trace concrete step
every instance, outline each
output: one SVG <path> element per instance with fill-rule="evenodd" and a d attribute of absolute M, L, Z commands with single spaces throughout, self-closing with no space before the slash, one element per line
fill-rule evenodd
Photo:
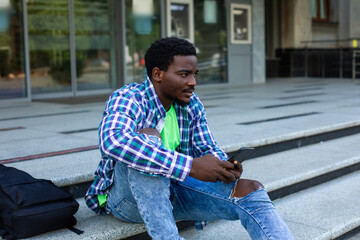
<path fill-rule="evenodd" d="M 358 171 L 353 173 L 306 190 L 291 195 L 275 201 L 275 206 L 282 217 L 289 227 L 296 239 L 328 240 L 335 239 L 360 226 L 360 206 L 356 200 L 360 198 L 360 172 Z M 66 229 L 55 231 L 37 236 L 31 239 L 96 239 L 123 239 L 146 231 L 143 224 L 131 224 L 120 221 L 111 216 L 98 216 L 89 211 L 85 205 L 83 199 L 78 199 L 80 206 L 79 212 L 75 215 L 78 221 L 77 228 L 84 231 L 84 234 L 78 235 Z M 241 239 L 245 240 L 250 238 L 245 230 L 241 225 L 240 221 L 230 221 L 220 220 L 211 223 L 202 231 L 197 231 L 192 228 L 181 232 L 181 235 L 187 239 L 206 240 Z M 145 237 L 135 239 L 149 239 Z"/>
<path fill-rule="evenodd" d="M 338 238 L 360 225 L 360 206 L 357 199 L 360 197 L 360 172 L 358 171 L 351 174 L 297 193 L 275 201 L 275 205 L 279 213 L 287 224 L 294 235 L 295 239 L 329 240 Z M 241 224 L 238 220 L 233 222 L 221 220 L 212 223 L 202 232 L 191 229 L 183 232 L 180 234 L 187 239 L 206 240 L 240 239 L 245 240 L 250 239 L 246 231 L 241 226 Z"/>
<path fill-rule="evenodd" d="M 85 232 L 79 235 L 67 229 L 63 229 L 39 235 L 28 239 L 45 240 L 49 239 L 56 240 L 64 240 L 62 239 L 71 240 L 86 239 L 101 240 L 112 240 L 121 239 L 146 232 L 144 224 L 133 224 L 124 222 L 117 219 L 111 215 L 97 215 L 90 210 L 86 205 L 83 198 L 78 198 L 77 200 L 80 205 L 79 209 L 75 216 L 77 220 L 77 223 L 74 227 Z"/>
<path fill-rule="evenodd" d="M 289 149 L 296 151 L 298 146 L 305 146 L 311 144 L 316 147 L 307 151 L 308 158 L 315 158 L 309 155 L 314 153 L 321 157 L 321 152 L 325 151 L 335 152 L 339 149 L 346 147 L 356 149 L 352 142 L 348 144 L 346 141 L 352 141 L 352 134 L 356 140 L 358 137 L 355 130 L 360 130 L 360 126 L 354 125 L 341 129 L 338 128 L 334 129 L 334 135 L 329 132 L 319 132 L 315 135 L 303 135 L 302 140 L 291 138 L 278 138 L 282 140 L 278 143 L 272 138 L 261 141 L 261 144 L 268 141 L 269 145 L 262 145 L 259 146 L 249 143 L 242 146 L 254 146 L 256 149 L 254 156 L 265 156 L 259 157 L 250 161 L 245 161 L 244 165 L 246 166 L 244 176 L 251 178 L 262 180 L 262 177 L 271 177 L 271 173 L 265 171 L 271 169 L 271 163 L 275 160 L 279 161 L 279 164 L 291 161 L 296 163 L 296 156 L 302 156 L 302 153 L 297 154 L 290 151 L 286 154 L 282 156 L 282 151 Z M 66 154 L 62 154 L 48 157 L 34 159 L 30 161 L 22 161 L 5 164 L 8 166 L 12 166 L 28 172 L 37 178 L 43 178 L 52 180 L 57 186 L 65 187 L 69 190 L 77 197 L 83 196 L 86 190 L 93 179 L 93 173 L 96 168 L 100 158 L 100 152 L 96 149 L 83 151 Z M 342 159 L 340 163 L 336 161 L 331 167 L 325 158 L 320 165 L 319 161 L 315 161 L 315 165 L 319 167 L 336 170 L 351 166 L 351 161 L 357 164 L 357 159 L 352 159 L 348 157 L 350 159 Z M 316 143 L 335 138 L 339 140 L 339 147 L 336 142 L 330 146 L 328 150 L 315 150 L 320 147 Z M 264 171 L 254 170 L 259 161 L 265 161 L 261 164 L 267 167 L 263 169 Z M 267 155 L 278 151 L 280 155 L 273 154 L 269 161 L 263 159 L 268 159 Z M 271 183 L 268 187 L 271 191 L 275 183 Z M 259 172 L 262 173 L 257 175 L 251 175 Z M 323 168 L 322 173 L 327 172 Z M 303 144 L 294 143 L 299 141 Z M 308 133 L 313 134 L 314 130 Z M 343 138 L 344 135 L 351 135 Z M 333 141 L 327 141 L 328 144 Z M 314 172 L 316 176 L 319 173 Z M 355 170 L 352 167 L 351 171 Z"/>
<path fill-rule="evenodd" d="M 287 189 L 286 193 L 281 193 L 281 199 L 276 201 L 276 205 L 288 197 L 282 197 L 291 194 L 289 197 L 295 196 L 302 196 L 299 190 L 311 187 L 313 187 L 302 192 L 311 191 L 314 189 L 322 189 L 314 186 L 322 182 L 326 182 L 334 178 L 333 176 L 327 177 L 325 176 L 332 172 L 347 168 L 350 166 L 356 166 L 353 171 L 359 168 L 360 158 L 360 152 L 358 148 L 358 143 L 360 140 L 360 134 L 354 135 L 304 147 L 253 159 L 244 162 L 244 178 L 257 179 L 263 183 L 271 196 L 278 191 L 282 189 Z M 136 235 L 133 239 L 147 239 L 143 234 L 140 238 L 138 234 L 146 232 L 142 224 L 130 224 L 119 221 L 111 216 L 97 216 L 90 211 L 84 204 L 82 199 L 78 199 L 81 205 L 80 209 L 76 216 L 79 223 L 75 226 L 80 229 L 85 230 L 86 234 L 78 236 L 67 230 L 63 230 L 50 233 L 51 238 L 57 239 L 65 236 L 68 239 L 87 239 L 91 237 L 93 239 L 118 239 Z M 230 223 L 225 221 L 220 221 L 215 224 L 224 225 L 224 232 L 229 232 L 226 229 Z M 323 195 L 319 195 L 317 202 L 323 201 L 328 203 L 328 199 Z M 283 210 L 280 214 L 286 219 L 290 216 L 286 214 L 288 210 Z M 309 186 L 303 187 L 298 185 L 303 183 L 307 181 Z M 320 176 L 324 176 L 320 182 L 315 179 Z M 359 171 L 348 176 L 358 176 Z M 345 194 L 351 194 L 352 189 L 344 188 L 350 191 Z M 342 233 L 352 229 L 347 228 L 345 231 L 342 227 Z M 327 183 L 318 186 L 328 186 Z M 293 212 L 296 216 L 302 212 L 298 213 Z M 297 238 L 300 239 L 313 239 L 311 238 Z M 331 182 L 331 183 L 339 181 L 338 179 Z M 279 197 L 271 197 L 275 199 Z M 298 198 L 294 197 L 294 201 Z M 246 231 L 242 230 L 247 235 Z"/>
<path fill-rule="evenodd" d="M 255 179 L 263 183 L 270 194 L 271 198 L 275 199 L 292 193 L 321 183 L 360 169 L 360 148 L 359 150 L 360 133 L 355 135 L 324 142 L 265 156 L 245 161 L 243 164 L 244 167 L 243 178 Z"/>

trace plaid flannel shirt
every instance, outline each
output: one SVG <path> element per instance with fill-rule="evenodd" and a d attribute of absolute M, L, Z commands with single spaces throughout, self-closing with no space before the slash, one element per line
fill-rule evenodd
<path fill-rule="evenodd" d="M 227 155 L 217 145 L 209 129 L 205 114 L 205 110 L 199 99 L 195 94 L 191 97 L 190 104 L 183 106 L 176 103 L 174 105 L 178 119 L 180 134 L 180 144 L 176 151 L 165 149 L 160 140 L 156 137 L 137 133 L 137 130 L 145 128 L 154 128 L 161 132 L 164 122 L 166 112 L 159 99 L 149 78 L 146 78 L 144 82 L 129 84 L 114 92 L 109 98 L 106 104 L 102 120 L 99 127 L 99 146 L 102 158 L 95 173 L 95 179 L 86 194 L 85 201 L 89 208 L 99 214 L 107 214 L 110 212 L 104 207 L 100 207 L 96 196 L 107 194 L 113 182 L 113 169 L 116 161 L 119 161 L 145 174 L 156 176 L 161 176 L 179 181 L 183 181 L 189 175 L 193 159 L 207 154 L 211 154 L 222 160 L 227 160 Z M 196 229 L 202 229 L 206 224 L 206 222 L 195 222 Z"/>

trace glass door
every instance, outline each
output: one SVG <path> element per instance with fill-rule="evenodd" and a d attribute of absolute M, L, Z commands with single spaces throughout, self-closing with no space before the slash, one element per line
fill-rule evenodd
<path fill-rule="evenodd" d="M 144 55 L 150 44 L 161 37 L 161 12 L 160 0 L 125 0 L 126 26 L 126 43 L 125 47 L 126 77 L 124 83 L 139 82 L 144 80 L 146 75 Z"/>
<path fill-rule="evenodd" d="M 28 37 L 29 46 L 30 66 L 31 89 L 32 94 L 49 93 L 58 93 L 71 92 L 71 63 L 70 54 L 69 31 L 69 16 L 68 1 L 55 1 L 33 0 L 27 2 Z"/>
<path fill-rule="evenodd" d="M 194 8 L 198 10 L 194 16 L 195 20 L 195 40 L 194 42 L 198 52 L 199 70 L 199 74 L 197 78 L 198 83 L 202 84 L 221 83 L 227 82 L 227 51 L 226 16 L 226 10 L 225 1 L 219 0 L 198 0 L 194 2 Z"/>
<path fill-rule="evenodd" d="M 76 61 L 77 90 L 86 90 L 109 89 L 111 81 L 111 68 L 115 68 L 115 57 L 111 53 L 115 51 L 113 46 L 111 44 L 113 36 L 112 32 L 111 13 L 110 5 L 112 1 L 104 0 L 74 0 L 74 13 L 75 35 Z"/>
<path fill-rule="evenodd" d="M 101 0 L 59 0 L 55 1 L 33 0 L 27 2 L 28 35 L 29 45 L 31 90 L 33 94 L 37 96 L 52 96 L 56 93 L 61 96 L 73 96 L 82 91 L 88 90 L 103 91 L 109 91 L 112 82 L 115 82 L 115 56 L 114 44 L 109 44 L 115 42 L 111 19 L 113 19 L 111 5 L 115 1 Z"/>
<path fill-rule="evenodd" d="M 25 74 L 24 52 L 23 25 L 23 9 L 21 1 L 9 0 L 2 0 L 0 3 L 0 99 L 20 98 L 27 97 Z"/>

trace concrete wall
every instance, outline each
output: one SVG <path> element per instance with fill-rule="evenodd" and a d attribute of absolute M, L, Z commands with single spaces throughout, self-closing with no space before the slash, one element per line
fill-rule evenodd
<path fill-rule="evenodd" d="M 349 38 L 349 16 L 348 11 L 349 13 L 349 0 L 343 0 L 339 2 L 339 24 L 338 33 L 339 39 L 345 39 Z M 346 45 L 348 44 L 347 42 Z"/>
<path fill-rule="evenodd" d="M 228 16 L 227 23 L 230 26 L 230 7 L 231 3 L 250 4 L 252 12 L 251 14 L 252 32 L 252 42 L 249 44 L 232 44 L 230 41 L 230 27 L 228 29 L 228 80 L 229 84 L 240 84 L 263 83 L 265 82 L 265 39 L 264 8 L 264 0 L 227 0 L 227 7 Z"/>
<path fill-rule="evenodd" d="M 311 0 L 284 0 L 282 6 L 282 31 L 283 35 L 282 40 L 282 48 L 300 48 L 304 47 L 303 41 L 309 41 L 313 39 L 311 34 L 312 28 L 311 4 Z"/>
<path fill-rule="evenodd" d="M 265 34 L 264 11 L 264 0 L 252 0 L 252 23 L 253 27 L 252 36 L 252 77 L 253 83 L 265 83 Z"/>
<path fill-rule="evenodd" d="M 339 39 L 343 39 L 360 38 L 360 1 L 356 0 L 342 0 L 340 1 L 339 2 L 339 24 L 338 31 Z M 342 42 L 340 45 L 343 47 L 351 47 L 352 45 L 351 41 L 347 41 L 349 42 Z"/>
<path fill-rule="evenodd" d="M 349 23 L 350 21 L 349 28 L 349 38 L 360 38 L 360 1 L 358 0 L 350 0 L 349 13 Z"/>
<path fill-rule="evenodd" d="M 335 40 L 339 39 L 338 34 L 338 24 L 330 23 L 318 23 L 314 22 L 312 26 L 312 40 L 315 41 L 333 40 L 335 42 L 321 42 L 308 44 L 309 47 L 316 48 L 331 48 L 338 47 L 338 42 Z"/>
<path fill-rule="evenodd" d="M 335 0 L 330 0 L 329 3 L 330 3 L 329 10 L 329 21 L 328 23 L 322 22 L 312 22 L 312 40 L 314 41 L 318 40 L 320 41 L 329 40 L 333 40 L 333 42 L 322 42 L 309 44 L 309 47 L 318 48 L 335 48 L 339 47 L 339 43 L 335 40 L 339 39 L 339 12 L 340 14 L 339 7 L 339 2 L 341 1 Z"/>

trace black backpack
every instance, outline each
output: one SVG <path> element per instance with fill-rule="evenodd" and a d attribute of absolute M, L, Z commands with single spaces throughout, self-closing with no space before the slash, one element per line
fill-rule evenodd
<path fill-rule="evenodd" d="M 56 186 L 49 180 L 41 179 L 35 179 L 27 173 L 12 167 L 6 167 L 0 164 L 0 236 L 6 239 L 10 239 L 25 238 L 61 228 L 69 228 L 76 224 L 76 220 L 73 215 L 77 212 L 79 205 L 72 195 L 63 189 Z"/>

